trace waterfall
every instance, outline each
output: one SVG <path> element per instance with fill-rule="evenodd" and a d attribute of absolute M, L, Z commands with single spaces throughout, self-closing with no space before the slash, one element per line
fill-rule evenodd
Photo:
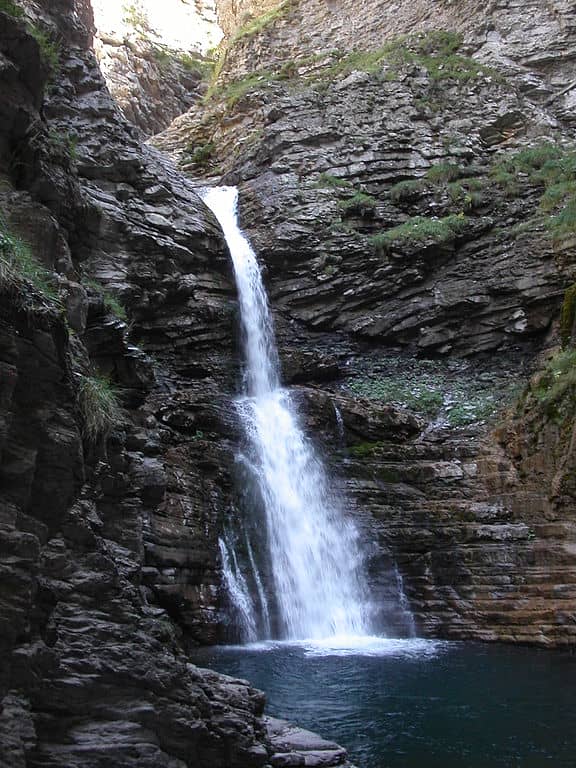
<path fill-rule="evenodd" d="M 243 391 L 236 403 L 247 441 L 246 455 L 264 508 L 266 552 L 261 554 L 254 545 L 255 554 L 266 557 L 266 569 L 272 583 L 266 584 L 278 613 L 277 634 L 284 639 L 321 639 L 329 636 L 365 635 L 369 627 L 362 557 L 357 530 L 351 520 L 347 519 L 331 487 L 321 462 L 299 425 L 296 410 L 289 391 L 280 385 L 278 357 L 270 312 L 256 256 L 237 223 L 237 192 L 235 188 L 222 187 L 207 191 L 203 198 L 220 222 L 232 256 L 240 307 L 245 364 Z M 232 568 L 230 553 L 223 547 L 223 566 L 229 591 L 242 615 L 247 606 L 254 612 L 254 604 L 245 591 L 247 580 Z M 269 605 L 258 574 L 252 549 L 248 541 L 249 565 L 255 572 L 250 579 L 256 583 L 261 606 Z M 244 619 L 246 629 L 271 626 L 267 614 L 258 621 L 253 616 Z"/>

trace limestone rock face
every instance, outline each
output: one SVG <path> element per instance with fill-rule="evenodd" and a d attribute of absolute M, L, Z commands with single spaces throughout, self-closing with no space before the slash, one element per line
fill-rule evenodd
<path fill-rule="evenodd" d="M 258 768 L 276 751 L 262 716 L 264 696 L 244 682 L 196 668 L 185 650 L 195 643 L 217 640 L 222 622 L 217 541 L 219 526 L 230 509 L 229 455 L 234 429 L 227 392 L 237 373 L 232 330 L 233 294 L 220 229 L 185 178 L 158 154 L 143 147 L 110 98 L 91 48 L 92 13 L 88 2 L 52 1 L 26 4 L 26 20 L 0 12 L 1 141 L 2 273 L 0 287 L 0 763 L 7 768 L 31 766 L 209 766 Z M 90 418 L 101 413 L 102 402 L 85 399 L 83 384 L 105 374 L 118 392 L 120 413 L 96 436 L 89 429 Z M 35 23 L 60 40 L 58 73 L 27 25 Z M 13 253 L 26 253 L 15 234 L 28 242 L 36 261 L 33 273 Z"/>
<path fill-rule="evenodd" d="M 555 342 L 559 310 L 567 287 L 575 280 L 571 239 L 561 244 L 549 236 L 549 219 L 541 204 L 543 187 L 536 171 L 517 167 L 506 177 L 512 157 L 550 142 L 570 149 L 573 125 L 575 10 L 569 2 L 355 2 L 222 3 L 217 6 L 229 42 L 220 80 L 210 101 L 180 117 L 153 142 L 173 156 L 183 169 L 240 186 L 241 219 L 264 265 L 287 380 L 313 390 L 301 396 L 308 423 L 347 490 L 350 505 L 371 546 L 368 555 L 372 589 L 380 597 L 381 619 L 394 613 L 391 586 L 400 579 L 421 633 L 441 636 L 558 644 L 573 644 L 575 627 L 574 492 L 568 479 L 573 419 L 557 430 L 540 412 L 506 421 L 503 407 L 518 395 L 499 398 L 497 392 L 523 389 L 543 350 Z M 382 417 L 382 408 L 400 405 L 421 410 L 410 428 L 401 418 Z M 200 168 L 183 148 L 210 146 L 211 156 Z M 438 399 L 430 414 L 422 403 L 423 392 Z M 484 402 L 482 413 L 472 414 L 477 397 Z M 492 431 L 499 417 L 509 426 Z M 532 466 L 538 471 L 526 486 Z"/>
<path fill-rule="evenodd" d="M 99 0 L 93 0 L 96 32 L 94 47 L 107 84 L 114 99 L 127 119 L 149 136 L 167 127 L 173 119 L 191 107 L 205 91 L 203 80 L 207 64 L 204 59 L 205 53 L 219 42 L 222 34 L 217 23 L 213 0 L 202 0 L 188 4 L 175 0 L 159 3 L 148 0 L 139 0 L 135 3 L 115 4 Z"/>

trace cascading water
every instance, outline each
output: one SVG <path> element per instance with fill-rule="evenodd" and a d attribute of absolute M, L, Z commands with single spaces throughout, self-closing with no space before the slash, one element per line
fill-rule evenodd
<path fill-rule="evenodd" d="M 243 457 L 256 481 L 265 512 L 268 567 L 279 617 L 279 635 L 285 639 L 318 639 L 333 636 L 362 635 L 368 632 L 369 619 L 358 534 L 352 522 L 346 519 L 331 491 L 322 465 L 299 426 L 290 393 L 280 386 L 278 358 L 269 308 L 255 254 L 237 223 L 237 192 L 236 188 L 222 187 L 206 191 L 204 201 L 212 210 L 221 224 L 232 256 L 240 304 L 245 360 L 244 394 L 236 403 L 248 442 L 247 455 Z M 246 581 L 236 569 L 225 543 L 223 543 L 223 565 L 229 590 L 241 613 L 246 614 L 246 602 L 250 600 L 250 612 L 255 613 L 254 603 L 247 594 Z M 261 605 L 267 605 L 249 541 L 247 541 L 253 571 L 252 579 L 258 587 Z M 244 622 L 250 636 L 257 623 L 254 615 L 244 616 Z M 265 636 L 271 623 L 266 616 L 259 633 Z"/>

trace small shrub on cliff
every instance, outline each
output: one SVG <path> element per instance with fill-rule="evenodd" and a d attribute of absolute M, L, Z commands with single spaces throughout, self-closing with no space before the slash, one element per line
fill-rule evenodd
<path fill-rule="evenodd" d="M 533 390 L 536 397 L 544 407 L 550 416 L 557 417 L 560 404 L 569 402 L 570 410 L 573 410 L 576 392 L 576 349 L 567 349 L 558 353 L 549 361 L 544 373 Z"/>
<path fill-rule="evenodd" d="M 377 201 L 374 197 L 366 194 L 360 191 L 356 191 L 350 198 L 339 202 L 339 206 L 344 213 L 355 213 L 366 214 L 374 211 Z"/>
<path fill-rule="evenodd" d="M 391 245 L 414 244 L 430 241 L 438 244 L 453 241 L 465 228 L 467 224 L 467 218 L 462 214 L 455 214 L 440 219 L 436 219 L 418 216 L 410 219 L 403 224 L 373 236 L 371 240 L 377 251 L 386 251 Z"/>
<path fill-rule="evenodd" d="M 427 182 L 423 179 L 416 179 L 414 180 L 407 180 L 397 183 L 390 190 L 390 197 L 393 202 L 400 202 L 417 199 L 419 197 L 427 190 Z"/>
<path fill-rule="evenodd" d="M 84 436 L 88 442 L 95 443 L 99 440 L 107 437 L 113 427 L 122 422 L 122 412 L 117 393 L 110 381 L 104 377 L 96 375 L 81 376 L 77 394 L 77 403 L 82 422 Z"/>
<path fill-rule="evenodd" d="M 387 66 L 387 79 L 396 77 L 399 69 L 408 65 L 417 65 L 426 69 L 432 81 L 452 80 L 466 82 L 483 75 L 488 76 L 499 77 L 494 70 L 481 64 L 475 60 L 459 53 L 463 41 L 461 36 L 451 31 L 438 30 L 409 36 L 402 36 L 374 51 L 354 51 L 343 56 L 324 73 L 330 79 L 344 77 L 356 70 L 372 74 Z"/>
<path fill-rule="evenodd" d="M 504 188 L 509 196 L 517 196 L 520 192 L 522 182 L 545 187 L 540 202 L 540 210 L 549 216 L 546 225 L 555 243 L 561 243 L 576 234 L 576 150 L 566 148 L 551 142 L 547 142 L 541 145 L 525 149 L 512 155 L 501 158 L 494 166 L 492 173 L 495 183 Z"/>
<path fill-rule="evenodd" d="M 53 79 L 57 75 L 60 69 L 60 47 L 58 42 L 48 32 L 36 25 L 29 25 L 29 33 L 34 37 L 39 47 L 41 56 L 44 62 L 49 69 Z"/>
<path fill-rule="evenodd" d="M 441 163 L 431 166 L 426 173 L 426 177 L 432 184 L 438 184 L 452 182 L 465 175 L 466 171 L 456 164 L 445 162 L 447 163 Z"/>
<path fill-rule="evenodd" d="M 51 304 L 55 304 L 58 300 L 57 290 L 51 274 L 35 257 L 29 244 L 11 231 L 4 218 L 0 214 L 0 285 L 12 295 L 21 308 L 27 307 L 30 289 L 41 299 Z"/>
<path fill-rule="evenodd" d="M 214 157 L 216 147 L 213 142 L 207 142 L 207 143 L 188 148 L 187 153 L 189 156 L 189 162 L 193 163 L 201 167 L 207 166 Z"/>
<path fill-rule="evenodd" d="M 255 36 L 274 23 L 284 17 L 293 9 L 297 6 L 297 0 L 284 0 L 278 6 L 254 18 L 249 18 L 235 34 L 232 39 L 230 45 L 235 43 L 242 39 Z"/>
<path fill-rule="evenodd" d="M 124 15 L 122 20 L 125 25 L 131 27 L 142 36 L 152 35 L 156 33 L 151 26 L 146 11 L 142 6 L 140 0 L 136 0 L 136 2 L 123 4 L 122 8 Z"/>
<path fill-rule="evenodd" d="M 328 173 L 321 173 L 314 185 L 317 188 L 352 188 L 352 184 L 347 180 Z"/>
<path fill-rule="evenodd" d="M 21 18 L 24 14 L 23 9 L 17 4 L 11 0 L 0 0 L 0 12 L 6 13 L 14 18 Z"/>
<path fill-rule="evenodd" d="M 561 311 L 560 324 L 560 332 L 563 346 L 567 346 L 572 337 L 572 333 L 576 320 L 576 283 L 575 283 L 567 289 L 565 293 Z"/>
<path fill-rule="evenodd" d="M 83 280 L 85 286 L 91 288 L 99 293 L 102 297 L 102 299 L 105 309 L 123 321 L 126 322 L 128 318 L 125 308 L 120 301 L 115 295 L 105 288 L 96 280 L 90 278 Z"/>

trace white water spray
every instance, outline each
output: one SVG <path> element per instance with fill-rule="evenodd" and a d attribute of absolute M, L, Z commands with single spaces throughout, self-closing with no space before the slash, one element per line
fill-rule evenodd
<path fill-rule="evenodd" d="M 322 465 L 299 426 L 290 393 L 280 387 L 278 359 L 269 307 L 255 254 L 237 223 L 237 189 L 222 187 L 207 191 L 203 201 L 211 208 L 221 224 L 232 256 L 240 305 L 246 368 L 244 394 L 238 401 L 238 409 L 249 444 L 250 462 L 265 507 L 267 555 L 280 622 L 280 635 L 285 639 L 310 639 L 367 634 L 369 621 L 360 548 L 356 528 L 344 515 L 332 493 Z M 234 572 L 228 551 L 222 554 L 226 581 L 236 592 L 241 614 L 246 609 L 245 578 Z M 253 615 L 246 619 L 247 635 L 257 623 Z"/>

